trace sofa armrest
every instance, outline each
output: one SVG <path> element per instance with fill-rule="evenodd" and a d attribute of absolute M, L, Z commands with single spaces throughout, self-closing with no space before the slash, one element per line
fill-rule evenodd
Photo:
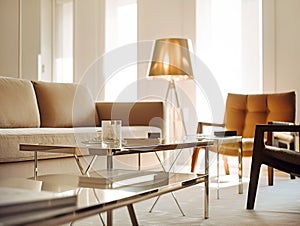
<path fill-rule="evenodd" d="M 154 101 L 152 102 L 148 102 L 96 102 L 96 107 L 100 123 L 101 126 L 101 120 L 110 120 L 115 119 L 122 120 L 122 126 L 150 126 L 157 127 L 164 131 L 164 106 L 163 102 Z"/>

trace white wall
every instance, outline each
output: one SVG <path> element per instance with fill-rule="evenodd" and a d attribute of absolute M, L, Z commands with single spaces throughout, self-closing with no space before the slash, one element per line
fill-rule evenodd
<path fill-rule="evenodd" d="M 263 86 L 265 92 L 277 92 L 294 90 L 296 91 L 297 107 L 296 121 L 299 122 L 300 118 L 299 105 L 300 107 L 300 41 L 300 21 L 299 17 L 300 7 L 300 0 L 264 0 L 263 3 L 263 73 Z"/>
<path fill-rule="evenodd" d="M 160 38 L 169 37 L 190 37 L 194 43 L 195 33 L 195 0 L 138 0 L 138 21 L 139 25 L 138 34 L 139 40 L 152 40 Z"/>
<path fill-rule="evenodd" d="M 0 75 L 4 76 L 19 77 L 35 80 L 38 80 L 38 54 L 43 53 L 42 59 L 44 66 L 43 80 L 51 80 L 52 73 L 51 58 L 52 49 L 51 42 L 51 19 L 49 14 L 52 0 L 0 0 L 0 28 L 1 32 L 0 41 Z M 104 53 L 104 32 L 105 0 L 74 0 L 75 6 L 75 12 L 74 19 L 75 23 L 74 34 L 74 81 L 78 83 L 88 66 Z M 48 25 L 49 29 L 45 29 L 44 25 Z M 19 20 L 21 21 L 20 27 Z"/>
<path fill-rule="evenodd" d="M 52 77 L 52 32 L 53 28 L 52 23 L 53 18 L 52 17 L 52 8 L 53 0 L 42 0 L 41 3 L 41 55 L 40 76 L 39 80 L 40 79 L 44 81 L 51 81 Z"/>
<path fill-rule="evenodd" d="M 1 32 L 0 39 L 0 75 L 5 76 L 18 77 L 19 71 L 19 0 L 0 0 L 0 34 Z"/>
<path fill-rule="evenodd" d="M 38 78 L 38 56 L 41 52 L 41 0 L 21 0 L 20 11 L 21 18 L 20 29 L 20 77 L 28 79 L 37 80 Z"/>
<path fill-rule="evenodd" d="M 38 70 L 37 63 L 37 55 L 41 52 L 40 37 L 40 11 L 41 7 L 40 0 L 0 0 L 0 28 L 1 32 L 0 39 L 0 75 L 5 76 L 25 78 L 28 79 L 37 79 Z"/>
<path fill-rule="evenodd" d="M 261 60 L 261 30 L 260 22 L 261 18 L 260 11 L 260 0 L 252 0 L 250 1 L 242 1 L 241 8 L 242 6 L 241 15 L 241 34 L 241 50 L 242 48 L 241 73 L 242 79 L 241 90 L 245 93 L 258 93 L 262 92 L 262 83 Z"/>
<path fill-rule="evenodd" d="M 198 91 L 197 109 L 199 121 L 212 121 L 222 123 L 224 118 L 225 103 L 228 93 L 262 93 L 262 88 L 260 62 L 260 28 L 259 24 L 260 18 L 260 0 L 238 1 L 210 0 L 199 0 L 197 3 L 197 24 L 196 28 L 197 36 L 197 41 L 196 52 L 200 60 L 207 66 L 211 73 L 211 76 L 209 74 L 199 73 L 199 87 L 203 88 Z M 214 77 L 215 81 L 203 79 L 209 77 Z M 216 103 L 213 103 L 212 98 L 217 99 Z M 213 92 L 209 93 L 210 89 Z"/>
<path fill-rule="evenodd" d="M 176 37 L 180 37 L 187 38 L 191 39 L 193 46 L 195 45 L 196 32 L 195 25 L 196 21 L 195 14 L 195 0 L 138 0 L 138 41 L 142 41 L 149 40 L 153 41 L 160 38 Z M 138 76 L 145 77 L 147 72 L 147 66 L 140 69 Z"/>
<path fill-rule="evenodd" d="M 104 33 L 105 7 L 105 0 L 75 0 L 74 33 L 74 78 L 75 82 L 79 82 L 82 77 L 84 73 L 93 62 L 104 53 L 104 41 L 105 37 Z"/>
<path fill-rule="evenodd" d="M 189 38 L 194 46 L 196 37 L 196 0 L 138 0 L 138 41 L 153 41 L 160 38 L 176 37 Z M 197 130 L 193 127 L 197 124 L 192 120 L 190 115 L 193 113 L 187 105 L 189 104 L 184 97 L 188 97 L 189 101 L 195 104 L 195 84 L 190 79 L 185 81 L 180 81 L 176 82 L 177 89 L 179 94 L 179 102 L 184 114 L 186 126 L 189 134 Z M 167 91 L 168 85 L 167 81 L 149 80 L 143 85 L 139 84 L 138 91 L 138 97 L 143 98 L 148 96 L 155 97 L 159 97 L 164 100 Z M 138 65 L 138 79 L 144 79 L 147 77 L 147 73 L 149 62 L 146 62 Z M 149 61 L 151 57 L 151 51 L 149 51 Z"/>

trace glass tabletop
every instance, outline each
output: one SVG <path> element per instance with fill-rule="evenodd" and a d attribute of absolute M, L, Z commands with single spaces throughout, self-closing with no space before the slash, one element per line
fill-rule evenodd
<path fill-rule="evenodd" d="M 68 192 L 80 189 L 79 197 L 78 209 L 89 208 L 92 206 L 97 206 L 101 209 L 101 205 L 109 205 L 113 208 L 117 208 L 123 205 L 125 201 L 134 202 L 163 194 L 177 190 L 203 182 L 209 177 L 205 174 L 179 173 L 168 173 L 161 171 L 143 171 L 119 169 L 114 169 L 108 170 L 104 169 L 90 172 L 89 175 L 82 176 L 66 174 L 51 174 L 40 176 L 38 176 L 37 180 L 43 181 L 43 189 L 47 191 L 56 192 Z M 85 197 L 89 197 L 88 201 Z M 83 195 L 84 193 L 90 195 Z"/>
<path fill-rule="evenodd" d="M 119 155 L 126 154 L 144 152 L 152 152 L 177 149 L 192 148 L 198 146 L 206 146 L 214 144 L 211 139 L 199 140 L 188 141 L 170 142 L 165 142 L 149 141 L 149 139 L 135 139 L 124 145 L 120 147 L 109 147 L 101 143 L 103 142 L 81 142 L 77 144 L 45 144 L 41 143 L 27 144 L 20 144 L 20 151 L 37 151 L 57 153 L 63 153 L 72 154 L 76 153 L 81 154 L 103 155 L 107 155 L 108 151 L 115 155 Z"/>

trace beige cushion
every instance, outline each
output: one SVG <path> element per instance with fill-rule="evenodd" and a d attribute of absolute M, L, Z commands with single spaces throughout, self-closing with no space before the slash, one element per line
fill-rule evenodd
<path fill-rule="evenodd" d="M 219 154 L 233 156 L 238 156 L 239 144 L 238 142 L 234 142 L 230 143 L 221 143 L 219 147 Z M 254 138 L 243 138 L 242 141 L 242 145 L 243 155 L 244 157 L 248 157 L 252 156 L 253 145 L 254 143 Z M 212 151 L 217 152 L 217 144 L 211 146 L 208 148 Z"/>
<path fill-rule="evenodd" d="M 0 129 L 0 142 L 1 146 L 0 159 L 0 163 L 7 162 L 12 162 L 28 160 L 33 160 L 34 153 L 31 151 L 19 151 L 19 144 L 34 143 L 65 145 L 73 145 L 80 144 L 81 141 L 92 140 L 96 135 L 96 131 L 100 128 L 94 127 L 82 127 L 78 128 L 22 128 L 4 129 Z M 40 160 L 41 159 L 58 157 L 67 156 L 71 155 L 66 155 L 50 153 L 46 152 L 39 152 L 38 156 Z"/>
<path fill-rule="evenodd" d="M 72 127 L 91 126 L 95 126 L 98 124 L 96 115 L 95 104 L 87 89 L 84 87 L 76 84 L 64 83 L 56 83 L 38 82 L 34 82 L 34 87 L 36 92 L 41 118 L 41 127 Z"/>
<path fill-rule="evenodd" d="M 32 83 L 28 80 L 15 79 L 15 78 L 0 77 L 0 88 L 1 92 L 0 99 L 0 104 L 1 108 L 0 115 L 0 128 L 12 128 L 33 127 L 40 127 L 40 117 L 36 98 Z"/>
<path fill-rule="evenodd" d="M 19 151 L 19 143 L 32 143 L 72 145 L 82 145 L 81 142 L 86 141 L 94 141 L 98 136 L 98 131 L 102 131 L 100 127 L 79 127 L 77 128 L 26 128 L 0 129 L 0 142 L 1 146 L 0 157 L 0 163 L 6 162 L 13 162 L 27 160 L 33 160 L 33 151 Z M 122 138 L 148 138 L 148 132 L 157 132 L 161 133 L 162 131 L 156 127 L 142 126 L 122 126 Z M 39 152 L 38 156 L 40 160 L 41 159 L 58 157 L 67 156 L 71 155 L 64 155 L 56 153 L 43 152 Z M 85 155 L 84 149 L 80 149 L 81 153 Z"/>

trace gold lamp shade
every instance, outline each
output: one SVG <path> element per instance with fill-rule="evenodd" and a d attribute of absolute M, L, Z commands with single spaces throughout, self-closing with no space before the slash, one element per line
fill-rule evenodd
<path fill-rule="evenodd" d="M 149 76 L 161 77 L 166 78 L 170 80 L 181 79 L 189 79 L 193 77 L 193 73 L 192 68 L 189 47 L 191 47 L 190 40 L 181 38 L 165 38 L 156 40 L 153 53 L 152 60 L 149 70 Z"/>

